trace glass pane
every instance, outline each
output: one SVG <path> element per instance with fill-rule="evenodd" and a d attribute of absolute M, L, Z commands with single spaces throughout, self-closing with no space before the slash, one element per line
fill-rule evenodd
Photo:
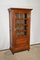
<path fill-rule="evenodd" d="M 16 32 L 17 37 L 18 36 L 20 36 L 24 35 L 24 32 Z"/>
<path fill-rule="evenodd" d="M 30 14 L 27 14 L 27 18 L 31 17 L 30 16 Z"/>
<path fill-rule="evenodd" d="M 24 20 L 20 20 L 20 24 L 24 24 Z"/>
<path fill-rule="evenodd" d="M 16 20 L 16 24 L 24 24 L 24 20 Z"/>
<path fill-rule="evenodd" d="M 16 18 L 19 18 L 19 14 L 16 14 Z"/>
<path fill-rule="evenodd" d="M 20 18 L 25 18 L 25 15 L 24 14 L 20 14 Z"/>
<path fill-rule="evenodd" d="M 20 24 L 20 20 L 16 20 L 16 24 Z"/>
<path fill-rule="evenodd" d="M 20 14 L 20 18 L 23 18 L 23 14 Z"/>
<path fill-rule="evenodd" d="M 19 34 L 20 36 L 20 32 L 16 32 L 17 37 Z"/>

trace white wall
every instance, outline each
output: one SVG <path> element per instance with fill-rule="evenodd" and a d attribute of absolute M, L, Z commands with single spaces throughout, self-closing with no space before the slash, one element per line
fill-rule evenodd
<path fill-rule="evenodd" d="M 22 8 L 32 8 L 33 10 L 32 9 L 31 20 L 31 34 L 30 38 L 31 36 L 30 41 L 31 39 L 30 44 L 40 43 L 40 0 L 0 0 L 0 50 L 4 49 L 8 49 L 10 47 L 10 43 L 9 32 L 9 19 L 8 8 L 13 7 L 17 8 L 15 7 L 19 8 L 17 7 Z"/>

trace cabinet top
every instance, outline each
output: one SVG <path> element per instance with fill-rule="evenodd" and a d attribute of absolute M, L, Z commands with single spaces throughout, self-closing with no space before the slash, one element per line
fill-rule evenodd
<path fill-rule="evenodd" d="M 31 11 L 33 9 L 25 8 L 9 8 L 8 11 L 13 10 L 30 10 Z"/>

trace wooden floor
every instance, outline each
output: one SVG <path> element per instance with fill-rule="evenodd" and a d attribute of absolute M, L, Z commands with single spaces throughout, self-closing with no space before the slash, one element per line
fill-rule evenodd
<path fill-rule="evenodd" d="M 32 45 L 30 51 L 26 51 L 28 50 L 16 53 L 13 55 L 10 50 L 0 51 L 0 60 L 40 60 L 40 45 L 34 45 L 33 47 Z"/>

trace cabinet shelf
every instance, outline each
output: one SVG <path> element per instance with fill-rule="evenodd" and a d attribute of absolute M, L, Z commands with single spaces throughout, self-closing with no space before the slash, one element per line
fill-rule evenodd
<path fill-rule="evenodd" d="M 26 32 L 28 30 L 16 30 L 16 32 Z"/>
<path fill-rule="evenodd" d="M 27 18 L 16 18 L 16 20 L 29 20 L 30 18 L 31 17 Z"/>
<path fill-rule="evenodd" d="M 21 27 L 26 26 L 27 28 L 27 24 L 16 24 L 16 27 Z"/>

